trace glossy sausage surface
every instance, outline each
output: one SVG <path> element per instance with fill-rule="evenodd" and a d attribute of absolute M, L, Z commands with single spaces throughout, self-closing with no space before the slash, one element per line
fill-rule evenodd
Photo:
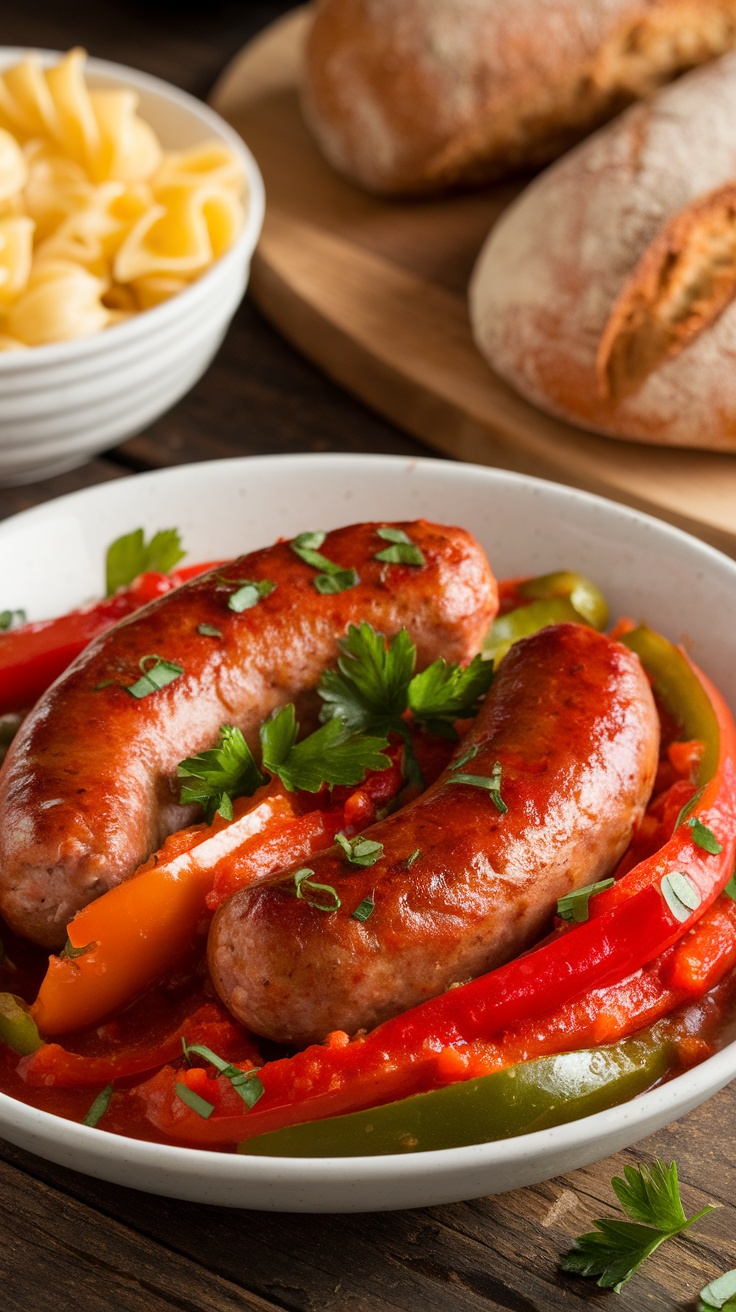
<path fill-rule="evenodd" d="M 313 582 L 320 571 L 298 559 L 286 541 L 246 556 L 163 597 L 93 642 L 39 702 L 14 741 L 0 776 L 0 911 L 15 931 L 49 948 L 64 944 L 68 920 L 82 907 L 132 873 L 169 833 L 193 818 L 178 806 L 177 765 L 184 758 L 216 743 L 221 724 L 237 724 L 255 749 L 261 719 L 292 700 L 305 723 L 314 716 L 318 700 L 314 691 L 324 668 L 337 660 L 339 641 L 350 623 L 365 620 L 390 637 L 405 625 L 418 647 L 418 669 L 442 655 L 452 661 L 467 662 L 478 649 L 497 609 L 497 588 L 483 551 L 466 531 L 419 521 L 400 525 L 421 550 L 426 562 L 420 567 L 382 563 L 375 556 L 388 544 L 377 535 L 378 524 L 360 524 L 330 532 L 319 550 L 332 562 L 358 571 L 360 584 L 335 595 L 320 595 Z M 126 689 L 140 676 L 139 660 L 154 654 L 183 667 L 182 675 L 138 701 Z M 236 614 L 227 601 L 241 581 L 267 579 L 277 586 L 253 607 Z"/>
<path fill-rule="evenodd" d="M 502 663 L 486 703 L 453 759 L 475 754 L 453 772 L 452 767 L 417 801 L 365 831 L 383 846 L 383 855 L 370 869 L 352 867 L 335 847 L 310 859 L 314 883 L 331 886 L 342 902 L 339 911 L 321 911 L 308 898 L 329 904 L 330 898 L 304 887 L 298 900 L 292 870 L 236 894 L 218 911 L 210 931 L 208 958 L 216 989 L 233 1014 L 250 1029 L 274 1039 L 299 1045 L 322 1040 L 330 1031 L 367 1028 L 516 956 L 542 935 L 561 895 L 606 876 L 623 853 L 648 801 L 657 768 L 659 725 L 649 684 L 636 655 L 602 634 L 570 623 L 546 629 L 514 646 Z M 501 766 L 501 794 L 509 811 L 500 815 L 488 790 L 455 781 L 460 772 L 490 779 L 497 761 Z M 365 924 L 352 914 L 367 896 L 376 904 Z"/>

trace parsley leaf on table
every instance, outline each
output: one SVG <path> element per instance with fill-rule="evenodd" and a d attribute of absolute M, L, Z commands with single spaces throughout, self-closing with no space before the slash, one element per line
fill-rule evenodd
<path fill-rule="evenodd" d="M 160 530 L 153 535 L 150 542 L 146 543 L 143 529 L 139 528 L 115 540 L 108 548 L 106 555 L 106 595 L 111 596 L 119 589 L 125 587 L 141 574 L 148 571 L 170 573 L 184 556 L 179 531 L 175 529 Z"/>
<path fill-rule="evenodd" d="M 650 1166 L 624 1167 L 624 1178 L 614 1177 L 611 1183 L 627 1220 L 603 1218 L 595 1221 L 596 1230 L 576 1238 L 573 1249 L 564 1255 L 560 1263 L 562 1270 L 591 1278 L 597 1277 L 597 1285 L 602 1288 L 613 1288 L 617 1293 L 644 1262 L 664 1241 L 681 1233 L 715 1208 L 710 1204 L 689 1219 L 685 1215 L 680 1197 L 676 1163 L 668 1165 L 656 1159 Z"/>
<path fill-rule="evenodd" d="M 730 1270 L 713 1281 L 700 1291 L 700 1312 L 736 1312 L 736 1270 Z"/>
<path fill-rule="evenodd" d="M 202 805 L 207 822 L 211 824 L 217 813 L 229 820 L 233 815 L 232 800 L 239 796 L 250 796 L 265 782 L 240 729 L 224 724 L 220 730 L 220 745 L 186 759 L 178 765 L 178 776 L 192 781 L 182 785 L 180 800 L 182 804 L 197 802 Z"/>

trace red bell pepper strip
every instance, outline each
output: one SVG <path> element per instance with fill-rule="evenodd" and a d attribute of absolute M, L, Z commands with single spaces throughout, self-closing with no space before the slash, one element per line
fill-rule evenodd
<path fill-rule="evenodd" d="M 28 623 L 0 635 L 0 713 L 28 709 L 93 639 L 152 600 L 197 575 L 215 567 L 211 562 L 180 569 L 168 575 L 151 572 L 142 575 L 129 587 L 109 597 L 56 618 Z"/>
<path fill-rule="evenodd" d="M 30 1087 L 93 1087 L 146 1072 L 181 1056 L 183 1036 L 190 1043 L 203 1044 L 227 1058 L 237 1055 L 238 1059 L 258 1061 L 258 1050 L 244 1035 L 241 1027 L 235 1024 L 221 1005 L 215 1002 L 207 1002 L 196 1007 L 192 1014 L 168 1032 L 153 1039 L 147 1036 L 136 1042 L 111 1043 L 108 1051 L 95 1056 L 70 1051 L 57 1044 L 45 1044 L 19 1062 L 18 1073 Z"/>
<path fill-rule="evenodd" d="M 692 927 L 715 900 L 733 873 L 736 850 L 736 725 L 722 697 L 681 652 L 647 631 L 647 664 L 651 674 L 658 675 L 682 707 L 685 730 L 706 744 L 701 773 L 713 771 L 696 809 L 723 844 L 720 854 L 710 854 L 694 843 L 691 829 L 681 824 L 663 849 L 626 875 L 616 887 L 592 900 L 593 917 L 506 965 L 389 1020 L 365 1037 L 306 1049 L 292 1058 L 266 1065 L 260 1073 L 265 1094 L 249 1113 L 243 1114 L 240 1099 L 217 1087 L 213 1114 L 205 1121 L 175 1096 L 176 1072 L 165 1068 L 137 1091 L 146 1100 L 148 1118 L 160 1129 L 192 1143 L 231 1144 L 281 1126 L 365 1108 L 409 1095 L 432 1079 L 441 1051 L 483 1040 L 562 1007 L 583 994 L 621 981 L 661 955 Z M 684 893 L 692 907 L 673 897 L 669 880 L 676 875 L 685 876 Z M 599 909 L 605 898 L 610 898 L 608 908 Z"/>

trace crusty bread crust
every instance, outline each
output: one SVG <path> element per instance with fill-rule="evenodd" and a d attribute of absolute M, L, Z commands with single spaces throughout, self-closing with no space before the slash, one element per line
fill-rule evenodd
<path fill-rule="evenodd" d="M 387 194 L 422 193 L 486 181 L 525 167 L 548 162 L 603 121 L 680 73 L 725 52 L 736 44 L 736 0 L 316 0 L 314 21 L 307 42 L 303 103 L 305 114 L 328 160 L 343 174 L 369 190 Z"/>
<path fill-rule="evenodd" d="M 500 218 L 479 257 L 470 286 L 471 314 L 476 342 L 497 373 L 544 410 L 608 435 L 659 444 L 736 451 L 736 189 L 729 184 L 736 175 L 736 54 L 690 74 L 604 128 L 541 175 Z"/>

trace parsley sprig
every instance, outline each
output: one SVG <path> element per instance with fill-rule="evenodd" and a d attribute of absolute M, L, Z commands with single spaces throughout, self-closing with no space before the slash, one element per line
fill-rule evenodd
<path fill-rule="evenodd" d="M 390 766 L 390 759 L 383 753 L 388 744 L 385 737 L 350 731 L 349 726 L 334 718 L 303 740 L 297 741 L 299 729 L 293 705 L 289 704 L 276 712 L 261 725 L 262 760 L 264 769 L 280 778 L 287 790 L 317 792 L 324 785 L 351 785 L 360 783 L 368 770 L 382 771 Z"/>
<path fill-rule="evenodd" d="M 365 621 L 358 626 L 350 625 L 346 636 L 341 642 L 337 670 L 326 670 L 317 689 L 324 703 L 320 718 L 328 723 L 335 717 L 354 731 L 385 734 L 393 731 L 404 739 L 404 776 L 421 785 L 423 780 L 413 753 L 409 730 L 403 715 L 409 709 L 415 722 L 433 733 L 456 740 L 454 721 L 475 715 L 493 679 L 492 664 L 477 656 L 467 668 L 449 664 L 442 658 L 419 674 L 415 674 L 416 648 L 405 628 L 389 641 Z"/>
<path fill-rule="evenodd" d="M 233 818 L 233 797 L 252 796 L 265 781 L 239 728 L 224 724 L 220 729 L 220 745 L 185 759 L 178 766 L 178 777 L 193 781 L 182 785 L 180 798 L 181 804 L 198 803 L 202 805 L 206 821 L 211 824 L 217 814 L 228 820 Z"/>
<path fill-rule="evenodd" d="M 611 1182 L 626 1220 L 604 1218 L 595 1220 L 596 1230 L 576 1238 L 574 1248 L 560 1259 L 562 1270 L 595 1279 L 598 1286 L 620 1292 L 622 1285 L 633 1276 L 647 1258 L 665 1241 L 681 1233 L 715 1208 L 710 1204 L 690 1218 L 686 1217 L 680 1197 L 676 1164 L 655 1160 L 650 1166 L 624 1167 L 624 1178 L 616 1177 Z"/>
<path fill-rule="evenodd" d="M 239 728 L 222 725 L 219 745 L 180 762 L 178 775 L 190 781 L 182 789 L 181 802 L 200 802 L 210 823 L 217 813 L 231 819 L 233 797 L 253 794 L 264 781 L 263 771 L 279 777 L 287 790 L 317 792 L 324 785 L 358 785 L 368 772 L 388 769 L 391 760 L 385 753 L 389 731 L 404 739 L 404 775 L 421 785 L 423 781 L 413 751 L 404 714 L 408 708 L 417 722 L 433 732 L 454 737 L 453 721 L 475 715 L 493 677 L 492 665 L 477 657 L 465 670 L 441 659 L 416 676 L 416 648 L 404 628 L 389 642 L 366 622 L 350 626 L 341 646 L 338 669 L 325 671 L 318 689 L 323 701 L 321 728 L 300 740 L 294 705 L 289 704 L 274 712 L 260 727 L 262 771 L 258 768 Z M 491 788 L 497 806 L 500 795 L 500 775 L 483 784 Z M 314 545 L 303 545 L 299 550 L 312 559 L 318 554 Z M 301 535 L 315 542 L 320 535 Z"/>
<path fill-rule="evenodd" d="M 277 711 L 261 725 L 262 771 L 258 766 L 240 728 L 227 725 L 221 727 L 219 745 L 185 759 L 178 765 L 178 777 L 188 780 L 181 788 L 180 803 L 201 803 L 207 823 L 212 823 L 216 814 L 232 820 L 234 798 L 242 796 L 252 796 L 270 775 L 278 776 L 288 791 L 318 792 L 323 785 L 352 785 L 361 782 L 369 770 L 381 771 L 390 765 L 390 758 L 383 753 L 388 743 L 385 738 L 347 731 L 338 720 L 332 721 L 298 742 L 299 727 L 293 705 L 289 704 Z"/>
<path fill-rule="evenodd" d="M 184 556 L 178 529 L 158 530 L 146 544 L 143 528 L 139 528 L 113 541 L 106 552 L 106 595 L 111 596 L 119 589 L 127 586 L 142 573 L 152 571 L 169 574 Z"/>

